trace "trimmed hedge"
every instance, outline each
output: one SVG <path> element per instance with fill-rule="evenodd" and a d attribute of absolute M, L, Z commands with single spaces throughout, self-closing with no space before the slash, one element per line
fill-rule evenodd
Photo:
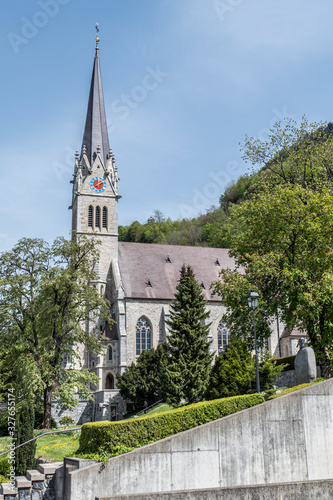
<path fill-rule="evenodd" d="M 323 381 L 327 379 L 323 378 L 319 378 L 314 381 L 315 382 L 302 384 L 284 390 L 280 392 L 269 397 L 268 400 L 271 400 L 295 391 L 297 391 L 304 388 L 315 384 Z"/>
<path fill-rule="evenodd" d="M 260 394 L 252 394 L 192 404 L 152 416 L 147 416 L 114 422 L 105 421 L 83 424 L 81 430 L 79 454 L 100 453 L 115 453 L 121 448 L 136 448 L 144 445 L 209 422 L 251 407 L 261 403 L 265 401 L 264 396 Z"/>
<path fill-rule="evenodd" d="M 283 364 L 288 365 L 284 367 L 283 372 L 287 371 L 294 370 L 294 364 L 296 355 L 290 355 L 292 356 L 288 356 L 277 358 L 273 358 L 273 360 L 277 366 Z"/>

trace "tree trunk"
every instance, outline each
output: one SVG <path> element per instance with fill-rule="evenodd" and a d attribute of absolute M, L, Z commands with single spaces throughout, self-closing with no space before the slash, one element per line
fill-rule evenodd
<path fill-rule="evenodd" d="M 321 377 L 328 378 L 332 377 L 331 376 L 330 357 L 326 347 L 324 351 L 322 354 L 318 359 L 318 363 L 320 368 L 321 373 Z"/>
<path fill-rule="evenodd" d="M 53 386 L 49 386 L 45 388 L 44 393 L 44 419 L 43 417 L 42 427 L 45 429 L 51 429 L 51 418 L 52 400 Z"/>

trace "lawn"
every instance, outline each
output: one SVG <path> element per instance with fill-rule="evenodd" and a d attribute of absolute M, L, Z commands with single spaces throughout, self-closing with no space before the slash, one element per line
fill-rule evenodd
<path fill-rule="evenodd" d="M 37 439 L 36 457 L 53 462 L 62 461 L 63 457 L 74 453 L 78 448 L 80 431 L 74 431 L 55 434 L 51 435 L 46 435 Z M 0 437 L 0 453 L 6 451 L 11 441 L 11 437 Z M 38 434 L 44 432 L 39 430 Z"/>

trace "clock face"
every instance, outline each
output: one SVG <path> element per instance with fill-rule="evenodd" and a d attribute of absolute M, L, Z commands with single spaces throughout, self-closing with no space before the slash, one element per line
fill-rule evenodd
<path fill-rule="evenodd" d="M 91 189 L 96 192 L 101 192 L 105 191 L 106 185 L 106 183 L 104 179 L 99 177 L 95 177 L 91 179 L 90 184 Z"/>

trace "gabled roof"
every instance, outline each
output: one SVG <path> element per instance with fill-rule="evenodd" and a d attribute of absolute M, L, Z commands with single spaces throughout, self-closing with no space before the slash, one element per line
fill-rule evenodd
<path fill-rule="evenodd" d="M 109 143 L 106 118 L 102 84 L 98 48 L 96 48 L 96 52 L 93 69 L 86 119 L 82 145 L 86 147 L 86 153 L 91 166 L 97 153 L 97 147 L 100 146 L 100 154 L 105 166 L 107 156 L 109 152 Z"/>
<path fill-rule="evenodd" d="M 218 279 L 220 271 L 224 268 L 235 268 L 235 260 L 229 257 L 227 249 L 204 247 L 198 247 L 119 242 L 119 267 L 126 298 L 173 299 L 180 274 L 180 270 L 183 264 L 192 266 L 197 282 L 203 285 L 203 293 L 206 300 L 220 301 L 219 297 L 212 295 L 210 288 L 211 283 Z"/>

